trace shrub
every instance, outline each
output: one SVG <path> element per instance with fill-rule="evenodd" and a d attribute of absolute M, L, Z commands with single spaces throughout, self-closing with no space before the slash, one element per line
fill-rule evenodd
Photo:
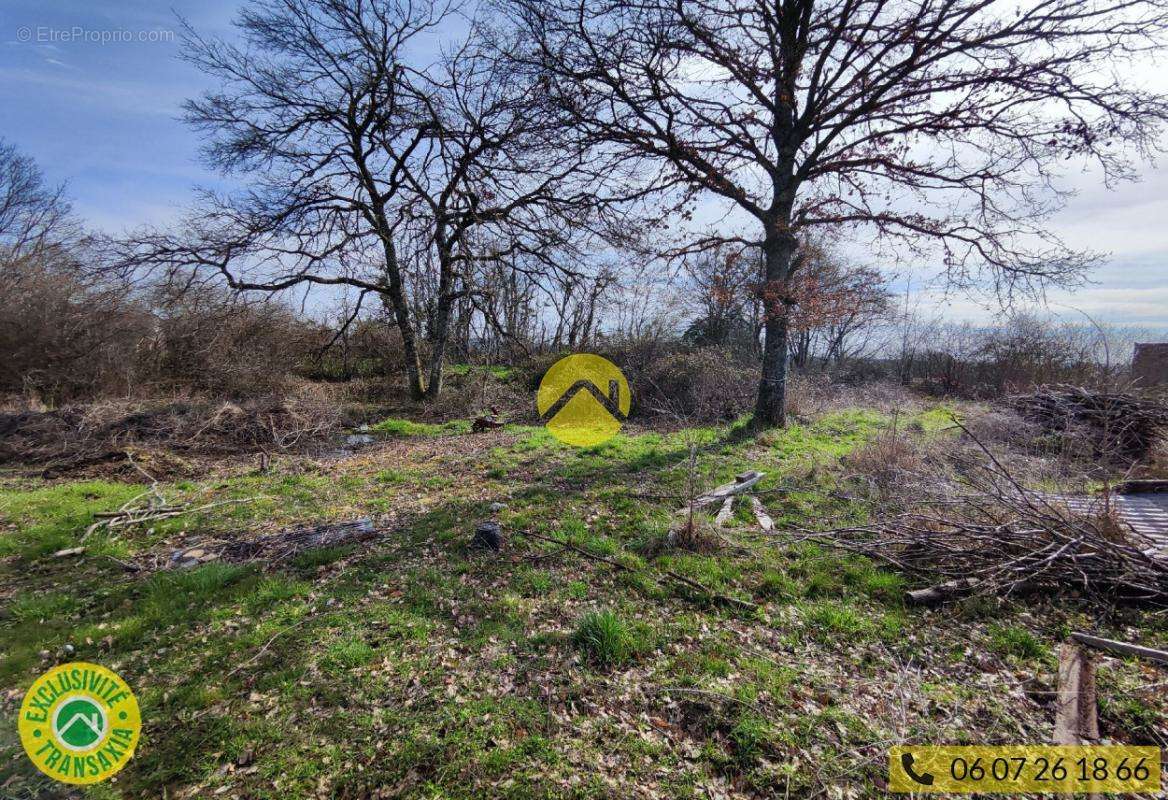
<path fill-rule="evenodd" d="M 153 302 L 157 310 L 157 335 L 149 342 L 148 357 L 157 380 L 165 384 L 189 386 L 221 396 L 246 397 L 285 391 L 294 368 L 306 361 L 314 343 L 314 331 L 283 304 L 270 299 L 246 300 L 218 287 L 185 288 L 181 292 L 164 287 L 158 290 Z"/>
<path fill-rule="evenodd" d="M 151 334 L 152 318 L 145 308 L 126 297 L 128 293 L 121 287 L 99 285 L 83 279 L 73 265 L 56 261 L 27 259 L 18 263 L 0 261 L 0 380 L 0 391 L 17 393 L 51 405 L 97 394 L 129 392 L 142 378 L 138 361 L 139 345 Z"/>
<path fill-rule="evenodd" d="M 724 350 L 701 349 L 668 355 L 648 365 L 632 384 L 634 412 L 651 415 L 662 414 L 703 422 L 729 421 L 744 413 L 752 407 L 757 389 L 757 367 L 741 365 L 728 358 Z"/>

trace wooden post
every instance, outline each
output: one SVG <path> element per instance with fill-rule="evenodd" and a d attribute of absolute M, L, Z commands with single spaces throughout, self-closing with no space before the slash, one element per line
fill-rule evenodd
<path fill-rule="evenodd" d="M 1066 642 L 1061 646 L 1058 670 L 1058 687 L 1054 743 L 1065 745 L 1094 744 L 1099 738 L 1094 662 L 1087 651 L 1074 642 Z"/>

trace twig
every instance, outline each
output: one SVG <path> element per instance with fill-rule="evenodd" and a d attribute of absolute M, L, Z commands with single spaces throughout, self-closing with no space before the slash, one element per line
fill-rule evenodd
<path fill-rule="evenodd" d="M 601 562 L 621 571 L 633 573 L 637 571 L 615 560 L 591 551 L 564 540 L 530 531 L 517 531 L 516 533 L 555 544 L 584 556 L 594 561 Z M 662 574 L 693 589 L 697 590 L 718 601 L 750 610 L 756 610 L 758 605 L 730 596 L 719 593 L 697 581 L 669 570 L 665 570 Z"/>
<path fill-rule="evenodd" d="M 226 674 L 223 678 L 228 678 L 232 677 L 245 667 L 253 663 L 261 657 L 279 637 L 293 630 L 311 620 L 326 616 L 335 612 L 329 612 L 329 614 L 316 614 L 308 615 L 289 626 L 277 632 L 250 658 L 240 663 L 233 669 Z"/>
<path fill-rule="evenodd" d="M 687 687 L 667 686 L 654 687 L 659 693 L 696 695 L 736 703 L 746 707 L 764 717 L 768 716 L 762 707 L 756 703 L 739 698 L 732 695 L 714 691 Z"/>

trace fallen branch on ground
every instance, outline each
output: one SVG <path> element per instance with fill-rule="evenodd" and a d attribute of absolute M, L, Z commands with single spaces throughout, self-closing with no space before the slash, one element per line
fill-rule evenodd
<path fill-rule="evenodd" d="M 1163 665 L 1168 666 L 1168 651 L 1141 646 L 1095 636 L 1081 632 L 1071 632 L 1071 638 L 1081 644 L 1105 651 L 1114 655 L 1140 658 Z"/>
<path fill-rule="evenodd" d="M 224 500 L 193 507 L 182 506 L 169 503 L 159 489 L 158 481 L 135 462 L 131 454 L 127 451 L 126 456 L 130 464 L 142 475 L 150 481 L 150 487 L 144 492 L 133 497 L 116 510 L 111 512 L 96 512 L 93 516 L 95 521 L 86 528 L 79 541 L 83 542 L 95 532 L 103 527 L 110 531 L 116 528 L 144 524 L 193 513 L 197 513 L 226 505 L 254 502 L 258 497 Z"/>
<path fill-rule="evenodd" d="M 697 497 L 684 508 L 676 513 L 689 513 L 691 509 L 701 508 L 720 500 L 744 493 L 761 480 L 765 473 L 757 471 L 750 471 L 737 475 L 734 481 L 720 486 L 708 492 Z"/>
<path fill-rule="evenodd" d="M 381 536 L 381 532 L 375 528 L 371 520 L 366 518 L 353 521 L 295 528 L 251 540 L 233 541 L 217 549 L 219 557 L 233 561 L 242 561 L 262 558 L 267 561 L 276 562 L 284 561 L 304 551 L 365 541 Z"/>

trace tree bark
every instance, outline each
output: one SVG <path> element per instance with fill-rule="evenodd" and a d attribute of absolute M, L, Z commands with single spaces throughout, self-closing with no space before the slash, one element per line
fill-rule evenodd
<path fill-rule="evenodd" d="M 786 288 L 797 243 L 794 236 L 789 233 L 768 236 L 763 246 L 765 268 L 763 293 L 764 325 L 765 337 L 762 359 L 762 371 L 754 420 L 758 428 L 784 427 L 786 423 L 785 402 L 788 350 L 788 312 Z"/>
<path fill-rule="evenodd" d="M 390 309 L 393 313 L 402 341 L 409 391 L 413 400 L 421 400 L 425 394 L 426 387 L 423 382 L 421 361 L 413 328 L 411 324 L 408 305 L 402 284 L 396 258 L 396 252 L 391 242 L 383 240 L 386 260 L 384 281 L 386 286 L 383 299 L 388 298 Z"/>
<path fill-rule="evenodd" d="M 443 365 L 449 333 L 449 325 L 453 304 L 449 296 L 444 294 L 438 299 L 431 345 L 431 350 L 429 370 L 429 377 L 424 394 L 426 399 L 436 399 L 440 393 L 443 380 Z"/>

